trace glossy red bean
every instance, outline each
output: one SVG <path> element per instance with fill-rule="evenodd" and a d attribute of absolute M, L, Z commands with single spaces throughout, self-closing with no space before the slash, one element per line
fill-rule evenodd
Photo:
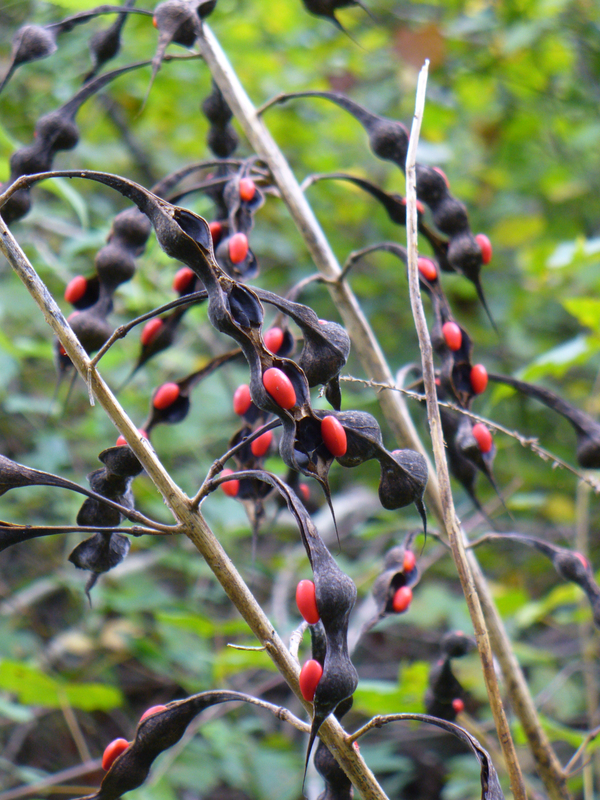
<path fill-rule="evenodd" d="M 254 198 L 256 191 L 256 186 L 254 182 L 251 178 L 241 178 L 239 184 L 239 192 L 241 200 L 248 202 Z"/>
<path fill-rule="evenodd" d="M 291 409 L 296 403 L 296 394 L 293 386 L 290 380 L 284 372 L 277 368 L 268 368 L 263 375 L 263 383 L 264 387 L 268 393 L 279 406 L 285 409 Z"/>
<path fill-rule="evenodd" d="M 399 587 L 394 595 L 392 603 L 393 610 L 397 613 L 404 612 L 410 606 L 412 599 L 412 591 L 410 587 L 406 586 Z"/>
<path fill-rule="evenodd" d="M 308 485 L 304 483 L 300 483 L 298 489 L 299 487 L 299 493 L 305 503 L 310 499 L 310 489 Z"/>
<path fill-rule="evenodd" d="M 493 441 L 492 436 L 488 428 L 482 423 L 477 423 L 473 426 L 472 431 L 473 435 L 481 452 L 485 454 L 491 450 L 493 446 Z"/>
<path fill-rule="evenodd" d="M 80 275 L 73 278 L 68 284 L 65 289 L 64 297 L 65 301 L 74 304 L 83 297 L 87 289 L 87 279 L 83 276 Z"/>
<path fill-rule="evenodd" d="M 416 564 L 416 558 L 414 552 L 410 550 L 406 550 L 404 554 L 403 565 L 403 571 L 406 573 L 411 572 L 415 568 Z"/>
<path fill-rule="evenodd" d="M 267 331 L 264 335 L 264 344 L 274 355 L 278 352 L 282 345 L 284 340 L 284 332 L 281 328 L 274 326 Z"/>
<path fill-rule="evenodd" d="M 485 366 L 481 364 L 476 364 L 471 368 L 470 375 L 470 380 L 473 392 L 478 395 L 484 392 L 487 387 L 488 381 L 488 375 Z"/>
<path fill-rule="evenodd" d="M 268 431 L 263 434 L 251 442 L 251 451 L 255 457 L 261 457 L 265 455 L 269 449 L 273 438 L 273 434 L 272 431 Z"/>
<path fill-rule="evenodd" d="M 231 237 L 229 241 L 229 258 L 233 264 L 237 264 L 241 262 L 246 258 L 248 251 L 248 240 L 246 234 L 239 232 Z"/>
<path fill-rule="evenodd" d="M 145 347 L 150 345 L 155 340 L 164 324 L 163 320 L 159 318 L 152 318 L 143 327 L 140 337 L 141 344 Z"/>
<path fill-rule="evenodd" d="M 167 408 L 175 402 L 179 396 L 180 392 L 179 386 L 173 382 L 169 382 L 160 386 L 155 393 L 153 400 L 153 406 L 158 410 L 162 410 Z"/>
<path fill-rule="evenodd" d="M 112 765 L 117 758 L 119 756 L 128 748 L 129 742 L 123 738 L 119 738 L 114 740 L 105 748 L 102 759 L 102 767 L 105 771 L 109 770 Z"/>
<path fill-rule="evenodd" d="M 438 277 L 437 268 L 433 261 L 431 259 L 424 257 L 418 257 L 418 268 L 420 273 L 425 279 L 431 283 L 435 281 Z"/>
<path fill-rule="evenodd" d="M 310 702 L 313 701 L 317 687 L 323 673 L 323 668 L 319 662 L 311 659 L 305 662 L 301 670 L 299 678 L 299 684 L 301 693 L 304 699 Z"/>
<path fill-rule="evenodd" d="M 209 223 L 209 228 L 214 247 L 216 246 L 221 239 L 223 230 L 222 223 L 218 221 L 213 221 Z"/>
<path fill-rule="evenodd" d="M 312 580 L 305 579 L 300 581 L 297 586 L 296 593 L 296 601 L 298 609 L 303 618 L 310 624 L 316 624 L 320 619 L 320 615 L 317 608 L 315 586 Z"/>
<path fill-rule="evenodd" d="M 334 457 L 341 457 L 347 452 L 347 436 L 345 430 L 339 421 L 335 417 L 330 415 L 323 418 L 321 422 L 321 434 L 324 442 L 327 448 Z"/>
<path fill-rule="evenodd" d="M 442 333 L 447 346 L 452 351 L 457 351 L 461 348 L 462 342 L 462 333 L 460 328 L 457 323 L 448 320 L 442 327 Z"/>
<path fill-rule="evenodd" d="M 140 719 L 140 722 L 144 720 L 148 717 L 152 715 L 160 712 L 166 710 L 166 705 L 157 705 L 149 708 L 143 713 Z"/>
<path fill-rule="evenodd" d="M 489 238 L 485 234 L 480 233 L 475 236 L 475 239 L 479 245 L 481 251 L 482 261 L 484 265 L 489 264 L 492 258 L 493 250 L 491 242 Z"/>
<path fill-rule="evenodd" d="M 173 290 L 179 293 L 183 293 L 189 289 L 196 276 L 193 270 L 188 267 L 183 267 L 175 274 L 172 286 Z"/>
<path fill-rule="evenodd" d="M 462 699 L 460 698 L 455 698 L 452 702 L 452 706 L 454 711 L 458 714 L 464 711 L 464 703 Z"/>
<path fill-rule="evenodd" d="M 239 491 L 240 481 L 237 479 L 232 479 L 234 480 L 227 481 L 221 484 L 221 488 L 226 495 L 230 497 L 236 497 Z M 228 475 L 233 474 L 233 470 L 227 468 L 223 469 L 221 475 L 225 476 Z"/>
<path fill-rule="evenodd" d="M 236 390 L 233 396 L 233 409 L 236 414 L 242 416 L 248 411 L 252 402 L 251 398 L 250 387 L 246 384 L 241 384 Z"/>

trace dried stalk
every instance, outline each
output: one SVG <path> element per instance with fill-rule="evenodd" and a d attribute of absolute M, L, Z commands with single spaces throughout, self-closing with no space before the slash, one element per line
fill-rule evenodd
<path fill-rule="evenodd" d="M 462 533 L 455 512 L 444 448 L 444 443 L 436 390 L 432 348 L 420 292 L 418 265 L 416 171 L 416 154 L 424 108 L 426 87 L 429 62 L 427 60 L 419 75 L 414 118 L 411 130 L 406 162 L 407 240 L 408 270 L 410 300 L 422 357 L 422 368 L 431 438 L 442 503 L 444 522 L 458 574 L 471 618 L 483 671 L 483 675 L 494 720 L 509 774 L 511 789 L 516 800 L 526 800 L 526 792 L 513 740 L 504 710 L 493 662 L 493 655 L 484 617 L 466 555 Z"/>
<path fill-rule="evenodd" d="M 313 706 L 302 699 L 298 684 L 299 666 L 283 642 L 199 511 L 192 507 L 192 502 L 173 481 L 158 458 L 149 441 L 139 436 L 137 429 L 116 399 L 87 355 L 52 297 L 0 216 L 0 249 L 23 282 L 44 315 L 77 370 L 109 417 L 132 449 L 185 533 L 205 559 L 227 594 L 309 714 Z M 388 800 L 365 762 L 348 741 L 346 733 L 332 714 L 322 725 L 319 735 L 334 755 L 365 800 Z"/>
<path fill-rule="evenodd" d="M 341 279 L 342 271 L 286 160 L 256 111 L 214 35 L 205 23 L 202 35 L 197 41 L 212 75 L 241 126 L 252 147 L 268 166 L 281 195 L 318 269 L 324 278 L 352 340 L 353 347 L 370 379 L 390 388 L 394 386 L 393 376 L 371 328 L 347 282 Z M 492 647 L 500 665 L 511 704 L 522 725 L 538 770 L 551 800 L 570 800 L 561 766 L 541 725 L 523 673 L 513 653 L 511 642 L 494 602 L 488 585 L 474 554 L 470 552 L 467 557 L 489 630 Z M 423 454 L 430 466 L 430 474 L 426 495 L 428 505 L 443 526 L 444 518 L 439 487 L 427 453 L 417 433 L 404 400 L 398 392 L 381 391 L 378 396 L 382 411 L 400 446 L 414 449 Z"/>

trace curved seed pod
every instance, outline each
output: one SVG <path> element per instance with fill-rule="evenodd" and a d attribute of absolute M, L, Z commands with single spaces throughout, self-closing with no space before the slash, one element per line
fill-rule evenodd
<path fill-rule="evenodd" d="M 600 469 L 600 424 L 578 408 L 565 400 L 557 394 L 543 387 L 531 384 L 508 376 L 496 374 L 487 374 L 490 380 L 506 384 L 533 398 L 565 417 L 574 429 L 577 437 L 577 445 L 576 456 L 578 464 L 582 467 L 588 469 Z"/>
<path fill-rule="evenodd" d="M 106 533 L 98 532 L 75 547 L 67 559 L 78 568 L 92 572 L 84 590 L 91 603 L 90 592 L 100 575 L 110 570 L 122 562 L 128 554 L 130 549 L 130 541 L 128 537 L 117 533 Z"/>
<path fill-rule="evenodd" d="M 118 800 L 122 795 L 139 787 L 144 783 L 157 756 L 180 741 L 191 721 L 204 710 L 213 705 L 228 702 L 245 702 L 260 705 L 264 704 L 252 696 L 233 691 L 217 690 L 204 692 L 179 701 L 168 703 L 165 708 L 146 717 L 139 722 L 133 739 L 128 748 L 115 759 L 106 774 L 98 791 L 78 800 Z M 271 706 L 270 710 L 275 711 L 280 710 Z"/>
<path fill-rule="evenodd" d="M 439 660 L 430 671 L 428 688 L 425 697 L 425 707 L 428 714 L 446 720 L 453 722 L 458 714 L 452 701 L 463 698 L 465 694 L 463 687 L 452 672 L 450 658 L 446 657 Z"/>
<path fill-rule="evenodd" d="M 211 92 L 202 103 L 201 108 L 208 120 L 214 125 L 224 127 L 231 121 L 233 114 L 216 82 L 212 79 L 211 84 Z"/>
<path fill-rule="evenodd" d="M 359 6 L 364 10 L 372 17 L 371 13 L 365 5 L 359 0 L 302 0 L 304 6 L 308 12 L 314 15 L 328 19 L 343 32 L 349 35 L 335 15 L 335 11 L 340 8 L 344 8 L 352 6 Z"/>
<path fill-rule="evenodd" d="M 479 298 L 494 328 L 495 324 L 490 314 L 481 286 L 480 273 L 483 263 L 481 247 L 470 230 L 465 206 L 451 195 L 446 178 L 438 168 L 416 164 L 417 198 L 431 207 L 435 223 L 442 232 L 449 236 L 447 252 L 447 260 L 451 268 L 464 275 L 475 287 Z M 280 95 L 273 102 L 279 104 L 298 97 L 320 97 L 334 103 L 355 117 L 368 135 L 370 148 L 378 158 L 392 161 L 404 172 L 409 138 L 407 128 L 400 123 L 377 115 L 339 92 L 304 91 Z"/>
<path fill-rule="evenodd" d="M 352 800 L 354 795 L 352 783 L 351 782 L 323 742 L 319 741 L 314 758 L 314 764 L 318 772 L 323 778 L 325 782 L 325 790 L 318 796 L 317 800 Z"/>
<path fill-rule="evenodd" d="M 131 478 L 135 477 L 141 473 L 143 468 L 139 461 L 129 446 L 123 446 L 119 445 L 108 448 L 101 452 L 98 457 L 103 464 L 108 472 L 122 478 Z M 147 432 L 144 433 L 147 439 Z"/>
<path fill-rule="evenodd" d="M 518 542 L 533 547 L 550 559 L 556 571 L 560 577 L 567 581 L 575 583 L 581 587 L 587 596 L 592 609 L 594 624 L 600 629 L 600 588 L 596 582 L 594 573 L 588 560 L 582 553 L 566 548 L 561 547 L 534 537 L 517 534 L 509 533 L 505 534 L 489 534 L 491 539 L 506 539 Z"/>
<path fill-rule="evenodd" d="M 229 123 L 223 127 L 211 126 L 207 136 L 207 142 L 208 146 L 215 156 L 225 159 L 230 157 L 236 150 L 239 143 L 239 137 L 234 127 Z"/>
<path fill-rule="evenodd" d="M 386 554 L 384 560 L 384 571 L 378 576 L 373 585 L 372 593 L 375 601 L 377 611 L 374 617 L 366 623 L 361 633 L 364 634 L 383 618 L 389 614 L 398 613 L 393 606 L 394 598 L 398 589 L 405 586 L 410 588 L 419 582 L 420 574 L 412 548 L 412 544 L 418 533 L 414 532 L 407 535 L 403 544 L 391 548 Z"/>
<path fill-rule="evenodd" d="M 101 67 L 119 53 L 121 44 L 121 33 L 124 25 L 127 19 L 127 13 L 120 13 L 112 25 L 105 29 L 97 32 L 89 39 L 89 47 L 92 64 L 92 68 L 84 78 L 84 83 L 94 78 Z M 135 0 L 126 0 L 124 6 L 129 9 L 135 4 Z"/>

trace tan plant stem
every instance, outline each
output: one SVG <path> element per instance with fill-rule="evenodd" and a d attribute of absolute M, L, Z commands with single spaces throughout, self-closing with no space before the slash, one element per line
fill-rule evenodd
<path fill-rule="evenodd" d="M 351 338 L 353 347 L 370 379 L 386 387 L 394 387 L 392 374 L 372 330 L 347 282 L 340 279 L 341 269 L 286 160 L 241 85 L 226 56 L 208 26 L 204 24 L 204 35 L 198 39 L 198 44 L 215 80 L 254 149 L 269 167 L 281 195 L 316 265 L 326 282 Z M 484 610 L 494 651 L 500 665 L 511 702 L 527 736 L 532 755 L 551 800 L 570 800 L 560 764 L 541 725 L 525 679 L 512 650 L 510 639 L 495 606 L 489 587 L 474 554 L 469 553 L 468 558 L 476 588 Z M 378 397 L 382 411 L 399 444 L 423 453 L 430 467 L 430 475 L 426 493 L 427 504 L 443 526 L 444 520 L 441 499 L 436 477 L 427 454 L 418 436 L 405 402 L 397 391 L 380 391 Z"/>
<path fill-rule="evenodd" d="M 312 705 L 302 699 L 298 684 L 299 666 L 283 642 L 199 511 L 192 507 L 192 500 L 174 483 L 158 458 L 149 441 L 141 437 L 136 428 L 94 366 L 55 302 L 0 216 L 0 249 L 23 282 L 44 315 L 75 367 L 111 420 L 129 444 L 186 534 L 205 559 L 226 592 L 307 711 L 311 713 Z M 350 744 L 340 724 L 332 714 L 322 725 L 319 735 L 334 755 L 365 800 L 388 800 L 363 759 Z"/>
<path fill-rule="evenodd" d="M 411 130 L 406 162 L 407 238 L 408 269 L 410 300 L 421 352 L 423 377 L 425 389 L 429 424 L 442 504 L 445 528 L 448 535 L 454 560 L 472 621 L 490 705 L 509 774 L 511 787 L 515 800 L 526 800 L 526 792 L 514 744 L 504 710 L 493 662 L 493 655 L 484 617 L 465 550 L 462 532 L 456 516 L 450 484 L 436 390 L 432 348 L 420 292 L 418 264 L 417 204 L 416 185 L 416 154 L 425 101 L 425 95 L 429 62 L 427 60 L 419 75 L 414 118 Z"/>

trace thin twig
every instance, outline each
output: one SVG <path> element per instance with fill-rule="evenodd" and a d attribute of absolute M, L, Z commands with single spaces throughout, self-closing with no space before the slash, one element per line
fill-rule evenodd
<path fill-rule="evenodd" d="M 573 766 L 576 762 L 583 754 L 588 745 L 600 734 L 600 726 L 599 726 L 588 732 L 588 733 L 579 747 L 565 766 L 565 772 L 567 775 L 572 774 Z"/>

